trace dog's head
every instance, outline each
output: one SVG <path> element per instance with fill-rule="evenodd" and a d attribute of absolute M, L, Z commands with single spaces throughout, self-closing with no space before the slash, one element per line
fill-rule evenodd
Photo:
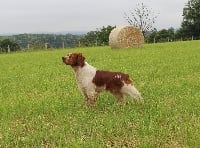
<path fill-rule="evenodd" d="M 67 56 L 62 57 L 63 62 L 67 65 L 71 65 L 73 67 L 78 66 L 83 67 L 85 63 L 85 57 L 80 53 L 70 53 L 66 55 Z"/>

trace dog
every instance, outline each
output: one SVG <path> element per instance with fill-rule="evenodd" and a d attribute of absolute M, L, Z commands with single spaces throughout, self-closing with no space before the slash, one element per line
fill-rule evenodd
<path fill-rule="evenodd" d="M 127 95 L 134 99 L 139 100 L 143 102 L 143 99 L 140 93 L 134 86 L 131 79 L 128 74 L 125 74 L 121 72 L 113 72 L 109 71 L 99 70 L 89 64 L 85 61 L 85 57 L 80 53 L 70 53 L 63 57 L 62 56 L 62 60 L 66 65 L 70 65 L 73 68 L 78 85 L 83 94 L 85 103 L 88 106 L 92 105 L 96 102 L 98 94 L 103 91 L 108 91 L 116 97 L 121 101 L 124 101 L 124 95 Z"/>

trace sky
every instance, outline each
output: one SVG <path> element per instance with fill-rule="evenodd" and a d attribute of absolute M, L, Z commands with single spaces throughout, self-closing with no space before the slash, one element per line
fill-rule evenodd
<path fill-rule="evenodd" d="M 163 29 L 167 29 L 171 27 L 178 28 L 180 27 L 182 20 L 182 15 L 183 9 L 188 0 L 126 0 L 0 0 L 0 34 L 13 33 L 25 33 L 48 32 L 58 32 L 67 31 L 71 32 L 76 31 L 84 31 L 82 32 L 94 31 L 98 28 L 105 27 L 109 25 L 113 26 L 128 25 L 128 24 L 124 17 L 124 13 L 130 14 L 136 7 L 138 3 L 144 3 L 148 8 L 153 9 L 155 13 L 159 13 L 158 17 L 154 26 L 157 30 Z"/>

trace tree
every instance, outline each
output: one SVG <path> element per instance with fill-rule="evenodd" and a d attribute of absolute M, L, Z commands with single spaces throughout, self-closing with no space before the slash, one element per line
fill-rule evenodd
<path fill-rule="evenodd" d="M 147 31 L 151 31 L 153 28 L 153 26 L 158 16 L 158 14 L 155 14 L 153 10 L 151 9 L 150 9 L 142 3 L 141 4 L 137 4 L 137 6 L 134 10 L 130 12 L 130 14 L 129 16 L 126 12 L 125 14 L 125 18 L 128 22 L 129 24 L 134 26 L 135 27 L 139 28 L 142 32 L 144 36 Z"/>
<path fill-rule="evenodd" d="M 175 35 L 176 33 L 174 28 L 172 27 L 168 29 L 168 37 L 171 41 L 175 40 Z"/>
<path fill-rule="evenodd" d="M 167 42 L 171 41 L 175 39 L 175 32 L 174 28 L 170 27 L 172 28 L 167 29 L 163 29 L 158 32 L 157 35 L 157 39 L 156 37 L 157 42 Z"/>
<path fill-rule="evenodd" d="M 15 51 L 20 50 L 20 46 L 16 43 L 8 39 L 5 39 L 0 42 L 0 47 L 2 51 L 3 52 L 7 52 L 9 48 L 10 51 Z"/>
<path fill-rule="evenodd" d="M 97 30 L 97 45 L 101 45 L 99 46 L 104 45 L 108 45 L 109 41 L 109 37 L 110 33 L 115 27 L 114 25 L 114 27 L 109 25 L 106 27 L 103 26 L 98 32 Z"/>
<path fill-rule="evenodd" d="M 89 32 L 78 41 L 81 43 L 81 46 L 97 46 L 108 45 L 109 39 L 109 35 L 112 30 L 112 29 L 116 28 L 109 25 L 106 27 L 104 27 L 104 26 L 96 31 L 91 31 Z"/>
<path fill-rule="evenodd" d="M 200 0 L 189 0 L 187 4 L 186 4 L 184 9 L 183 10 L 183 21 L 181 25 L 182 28 L 181 29 L 182 35 L 187 38 L 191 38 L 192 36 L 197 39 L 199 39 L 200 37 Z"/>
<path fill-rule="evenodd" d="M 150 32 L 148 32 L 148 36 L 147 36 L 146 40 L 148 43 L 163 42 L 167 42 L 175 40 L 175 36 L 176 32 L 175 34 L 175 29 L 171 27 L 172 28 L 167 29 L 163 29 L 159 31 L 158 31 L 155 29 Z"/>
<path fill-rule="evenodd" d="M 97 32 L 95 31 L 91 31 L 89 32 L 81 38 L 80 38 L 79 42 L 82 44 L 79 46 L 94 46 L 97 42 Z"/>
<path fill-rule="evenodd" d="M 150 43 L 155 43 L 156 41 L 156 39 L 158 32 L 156 28 L 155 28 L 152 30 L 147 32 L 146 35 L 145 42 Z"/>
<path fill-rule="evenodd" d="M 183 28 L 179 28 L 176 32 L 175 35 L 175 39 L 180 40 L 182 40 L 184 36 L 184 32 Z"/>

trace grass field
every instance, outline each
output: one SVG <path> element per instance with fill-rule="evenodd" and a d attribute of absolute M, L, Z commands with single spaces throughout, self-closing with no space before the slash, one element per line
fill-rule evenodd
<path fill-rule="evenodd" d="M 182 42 L 145 45 L 139 49 L 112 50 L 108 47 L 83 48 L 59 50 L 28 52 L 5 54 L 0 54 L 0 147 L 196 147 L 200 147 L 200 41 L 192 41 L 190 42 Z M 118 102 L 117 99 L 108 93 L 102 93 L 99 97 L 95 107 L 93 108 L 85 108 L 83 98 L 77 86 L 72 69 L 62 63 L 61 57 L 69 52 L 82 52 L 87 58 L 88 63 L 100 69 L 116 71 L 121 71 L 129 74 L 134 81 L 135 85 L 142 94 L 145 102 L 141 104 L 127 97 L 124 104 Z"/>

